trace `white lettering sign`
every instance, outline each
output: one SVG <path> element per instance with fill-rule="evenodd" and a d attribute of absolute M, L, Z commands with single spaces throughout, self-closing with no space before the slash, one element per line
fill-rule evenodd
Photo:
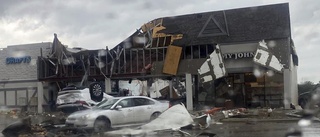
<path fill-rule="evenodd" d="M 255 52 L 242 52 L 240 53 L 227 53 L 222 55 L 224 59 L 234 59 L 249 58 L 253 58 L 255 56 Z"/>

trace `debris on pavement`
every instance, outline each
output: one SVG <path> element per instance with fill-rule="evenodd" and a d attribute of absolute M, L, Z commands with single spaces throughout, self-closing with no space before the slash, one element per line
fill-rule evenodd
<path fill-rule="evenodd" d="M 195 125 L 199 125 L 200 127 L 200 129 L 205 129 L 209 127 L 211 123 L 212 120 L 210 114 L 204 114 L 206 115 L 199 116 L 193 119 L 195 124 Z"/>
<path fill-rule="evenodd" d="M 302 118 L 302 111 L 293 111 L 286 113 L 286 115 L 291 117 Z"/>
<path fill-rule="evenodd" d="M 3 130 L 2 129 L 2 134 L 6 137 L 27 137 L 40 136 L 38 137 L 45 136 L 50 136 L 49 133 L 53 136 L 56 134 L 56 130 L 61 129 L 65 124 L 65 116 L 61 114 L 64 114 L 62 113 L 56 113 L 52 114 L 48 113 L 40 113 L 28 112 L 18 113 L 15 111 L 9 111 L 8 113 L 4 113 L 8 116 L 14 119 L 19 118 L 18 121 L 14 122 L 8 126 Z M 15 116 L 17 118 L 15 118 L 11 116 Z"/>
<path fill-rule="evenodd" d="M 27 117 L 11 124 L 5 128 L 2 132 L 3 135 L 6 136 L 10 137 L 15 136 L 20 136 L 18 135 L 28 133 L 32 130 L 31 127 L 31 117 Z"/>
<path fill-rule="evenodd" d="M 17 108 L 11 108 L 1 107 L 0 110 L 0 114 L 5 115 L 9 115 L 11 118 L 16 119 L 19 117 L 21 110 Z"/>
<path fill-rule="evenodd" d="M 220 111 L 224 109 L 223 107 L 216 107 L 214 108 L 209 110 L 205 112 L 205 114 L 209 114 L 214 115 L 215 113 Z"/>
<path fill-rule="evenodd" d="M 301 110 L 295 110 L 297 111 L 293 111 L 286 113 L 286 116 L 291 117 L 302 119 L 311 119 L 311 120 L 320 122 L 320 120 L 319 115 L 315 115 L 311 113 L 309 113 L 304 110 L 303 111 Z"/>
<path fill-rule="evenodd" d="M 222 113 L 224 114 L 225 118 L 236 117 L 243 117 L 248 115 L 245 113 L 247 110 L 246 108 L 236 108 L 238 109 L 223 110 Z"/>
<path fill-rule="evenodd" d="M 188 134 L 183 132 L 185 131 L 181 131 L 181 128 L 187 126 L 194 124 L 194 120 L 186 109 L 184 105 L 180 104 L 177 104 L 165 111 L 155 119 L 148 123 L 137 128 L 133 129 L 127 129 L 129 128 L 112 131 L 108 132 L 105 134 L 110 135 L 136 135 L 145 134 L 158 131 L 164 131 L 166 130 L 177 131 L 181 133 Z"/>
<path fill-rule="evenodd" d="M 269 118 L 273 110 L 271 109 L 273 108 L 269 108 L 267 111 L 268 115 Z"/>

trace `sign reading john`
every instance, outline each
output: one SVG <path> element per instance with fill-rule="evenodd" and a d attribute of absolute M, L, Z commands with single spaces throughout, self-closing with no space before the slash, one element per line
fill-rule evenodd
<path fill-rule="evenodd" d="M 243 52 L 241 53 L 227 53 L 222 55 L 224 59 L 233 59 L 248 58 L 253 58 L 255 54 L 255 52 Z"/>
<path fill-rule="evenodd" d="M 6 64 L 17 64 L 26 63 L 30 63 L 31 61 L 31 56 L 25 56 L 23 57 L 7 57 L 6 60 Z"/>

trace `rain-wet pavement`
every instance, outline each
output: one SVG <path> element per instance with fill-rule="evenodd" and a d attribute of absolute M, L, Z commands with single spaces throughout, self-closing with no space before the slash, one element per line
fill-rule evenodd
<path fill-rule="evenodd" d="M 224 122 L 221 124 L 217 124 L 211 125 L 208 129 L 204 130 L 183 130 L 193 135 L 195 135 L 201 132 L 207 132 L 216 134 L 216 137 L 234 137 L 232 136 L 241 137 L 268 137 L 272 136 L 277 137 L 284 137 L 287 132 L 294 128 L 299 128 L 297 121 L 289 121 L 255 122 L 254 123 L 250 122 L 237 122 Z M 300 128 L 304 137 L 315 137 L 320 135 L 320 122 L 314 122 L 309 126 Z M 19 120 L 16 116 L 0 114 L 0 130 L 2 130 L 13 122 Z M 179 136 L 179 134 L 174 132 L 163 131 L 161 132 L 156 132 L 148 134 L 147 133 L 147 137 L 153 137 L 174 136 Z M 48 118 L 48 116 L 42 115 L 37 115 L 32 117 L 33 124 L 38 123 Z M 4 137 L 1 133 L 0 137 Z M 89 135 L 93 137 L 96 135 Z"/>
<path fill-rule="evenodd" d="M 201 132 L 213 133 L 216 134 L 214 137 L 285 137 L 286 134 L 293 128 L 298 127 L 297 123 L 293 122 L 262 122 L 254 124 L 243 123 L 237 122 L 229 122 L 217 125 L 211 125 L 209 129 L 203 130 L 183 130 L 193 135 L 195 135 L 200 133 Z M 320 134 L 320 123 L 313 123 L 313 124 L 307 127 L 301 129 L 303 137 L 318 137 Z M 159 132 L 157 133 L 151 133 L 146 136 L 149 137 L 160 137 L 179 136 L 179 134 L 178 133 L 168 132 Z M 206 136 L 202 136 L 200 137 L 204 137 Z"/>

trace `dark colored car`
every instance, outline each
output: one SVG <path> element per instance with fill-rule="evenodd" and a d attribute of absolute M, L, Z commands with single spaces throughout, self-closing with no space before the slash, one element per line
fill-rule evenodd
<path fill-rule="evenodd" d="M 311 91 L 305 92 L 300 94 L 299 97 L 298 102 L 299 104 L 303 109 L 306 108 L 307 105 L 310 101 L 313 95 L 317 94 L 320 95 L 320 84 L 316 84 L 318 85 L 315 85 L 313 89 Z M 320 100 L 315 100 L 317 105 L 320 106 Z"/>

